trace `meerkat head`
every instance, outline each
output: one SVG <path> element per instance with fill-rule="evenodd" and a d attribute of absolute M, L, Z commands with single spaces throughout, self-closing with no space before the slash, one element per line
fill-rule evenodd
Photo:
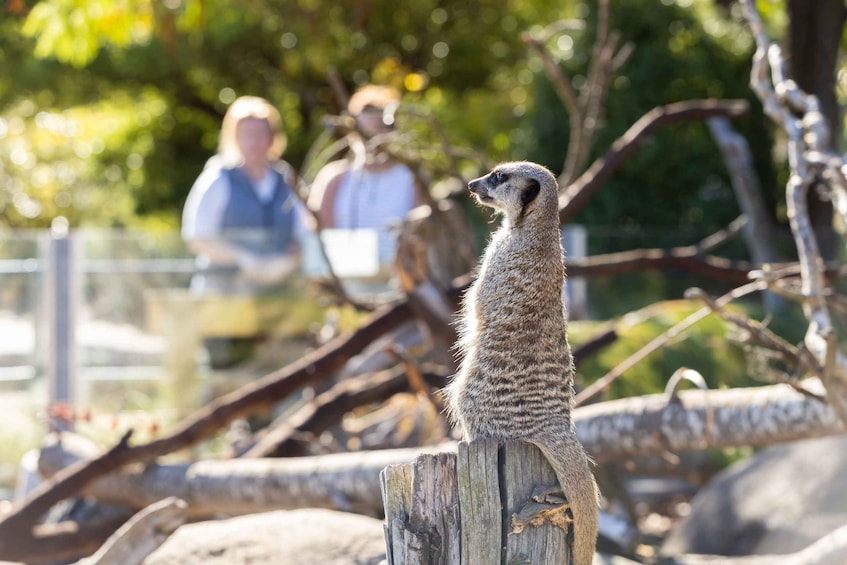
<path fill-rule="evenodd" d="M 488 175 L 469 181 L 468 188 L 478 202 L 502 212 L 510 222 L 515 223 L 534 217 L 550 215 L 554 211 L 558 211 L 558 186 L 554 175 L 543 166 L 528 162 L 511 162 L 498 165 Z"/>

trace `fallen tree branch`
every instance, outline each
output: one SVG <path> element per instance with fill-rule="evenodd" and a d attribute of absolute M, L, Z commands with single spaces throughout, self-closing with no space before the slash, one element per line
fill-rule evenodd
<path fill-rule="evenodd" d="M 307 454 L 297 438 L 305 433 L 311 435 L 317 435 L 340 421 L 345 414 L 360 406 L 386 400 L 392 395 L 411 390 L 403 365 L 371 375 L 346 379 L 302 406 L 284 421 L 268 430 L 243 456 L 247 458 L 258 457 L 283 457 L 302 456 Z M 426 369 L 424 377 L 428 385 L 435 388 L 442 388 L 446 384 L 447 374 L 440 374 L 430 367 Z"/>
<path fill-rule="evenodd" d="M 581 259 L 566 259 L 566 268 L 570 277 L 610 276 L 636 272 L 678 270 L 719 280 L 734 282 L 748 282 L 748 272 L 758 266 L 745 261 L 735 261 L 711 255 L 702 255 L 696 246 L 686 246 L 667 249 L 641 249 L 593 256 Z"/>
<path fill-rule="evenodd" d="M 142 471 L 113 473 L 88 484 L 82 493 L 101 501 L 142 508 L 168 497 L 174 496 L 186 501 L 188 513 L 193 517 L 208 517 L 214 515 L 240 515 L 282 509 L 311 508 L 330 508 L 378 517 L 383 510 L 378 474 L 385 466 L 410 462 L 419 454 L 455 449 L 455 443 L 438 446 L 403 449 L 353 452 L 295 458 L 271 458 L 210 460 L 191 463 L 149 466 Z M 74 454 L 64 450 L 57 444 L 46 454 L 40 467 L 47 472 L 58 472 L 61 466 L 76 460 Z"/>
<path fill-rule="evenodd" d="M 610 401 L 578 408 L 574 413 L 578 436 L 589 454 L 599 463 L 623 458 L 719 448 L 747 446 L 758 447 L 798 440 L 845 433 L 830 405 L 797 391 L 789 385 L 779 384 L 759 387 L 704 391 L 693 390 L 679 392 L 674 402 L 666 395 L 651 395 Z M 816 394 L 823 394 L 822 387 L 817 379 L 808 379 L 803 383 L 807 389 Z"/>
<path fill-rule="evenodd" d="M 95 554 L 78 562 L 77 565 L 140 565 L 146 557 L 162 545 L 173 532 L 185 522 L 187 504 L 178 498 L 170 497 L 145 507 L 117 530 Z"/>
<path fill-rule="evenodd" d="M 636 272 L 677 270 L 728 282 L 746 282 L 753 278 L 752 274 L 759 278 L 766 278 L 771 283 L 781 277 L 796 277 L 800 275 L 798 263 L 776 263 L 763 265 L 742 261 L 735 261 L 712 255 L 703 255 L 698 252 L 698 246 L 685 246 L 666 249 L 638 249 L 629 251 L 591 256 L 582 259 L 566 258 L 565 262 L 568 275 L 572 277 L 587 277 L 612 276 Z M 830 281 L 847 274 L 847 266 L 833 262 L 825 268 L 824 273 Z M 765 268 L 770 274 L 766 277 L 759 276 Z"/>
<path fill-rule="evenodd" d="M 338 337 L 300 360 L 255 382 L 217 399 L 188 418 L 170 435 L 139 446 L 128 446 L 129 433 L 117 445 L 105 455 L 92 461 L 83 461 L 64 470 L 50 481 L 44 482 L 26 499 L 0 520 L 0 559 L 4 559 L 13 544 L 32 537 L 31 529 L 38 519 L 54 504 L 77 493 L 93 480 L 131 463 L 152 461 L 159 457 L 212 436 L 234 419 L 248 415 L 263 407 L 269 407 L 305 385 L 326 378 L 377 337 L 386 333 L 410 318 L 411 312 L 407 302 L 403 302 L 374 314 L 368 323 L 357 330 Z"/>
<path fill-rule="evenodd" d="M 676 393 L 673 398 L 663 394 L 616 400 L 579 408 L 574 413 L 578 436 L 591 456 L 599 463 L 645 456 L 718 448 L 748 446 L 756 447 L 844 433 L 831 407 L 785 385 L 710 391 L 689 390 Z M 239 514 L 286 508 L 316 507 L 333 508 L 373 515 L 383 511 L 378 476 L 385 465 L 409 462 L 420 454 L 455 449 L 455 443 L 420 448 L 358 452 L 299 458 L 204 461 L 190 464 L 150 466 L 141 472 L 110 474 L 86 486 L 84 493 L 97 499 L 139 508 L 169 496 L 178 496 L 187 502 L 190 514 L 197 516 L 214 513 Z M 60 448 L 45 456 L 42 466 L 47 472 L 73 462 L 76 457 Z M 809 381 L 807 388 L 822 389 L 818 381 Z"/>

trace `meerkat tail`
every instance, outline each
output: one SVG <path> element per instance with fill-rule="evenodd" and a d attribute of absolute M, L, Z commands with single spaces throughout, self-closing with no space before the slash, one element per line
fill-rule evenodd
<path fill-rule="evenodd" d="M 563 437 L 554 442 L 533 442 L 539 448 L 550 463 L 558 479 L 573 515 L 574 522 L 573 565 L 591 565 L 595 550 L 598 526 L 599 493 L 595 479 L 591 471 L 588 458 L 581 445 L 575 437 Z"/>

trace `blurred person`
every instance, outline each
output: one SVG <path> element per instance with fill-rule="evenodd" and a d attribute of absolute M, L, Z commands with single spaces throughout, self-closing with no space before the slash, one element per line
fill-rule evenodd
<path fill-rule="evenodd" d="M 412 208 L 421 203 L 413 174 L 406 166 L 366 141 L 378 136 L 388 134 L 395 129 L 394 113 L 400 101 L 400 93 L 395 89 L 387 86 L 367 85 L 358 89 L 349 100 L 347 111 L 355 120 L 357 133 L 365 138 L 365 143 L 351 143 L 352 150 L 347 158 L 329 163 L 319 171 L 313 184 L 309 200 L 309 207 L 317 211 L 322 229 L 371 229 L 376 231 L 378 264 L 385 271 L 394 259 L 395 238 L 390 229 L 401 222 Z"/>
<path fill-rule="evenodd" d="M 189 250 L 197 256 L 197 272 L 191 280 L 191 291 L 197 294 L 236 294 L 271 295 L 299 268 L 299 244 L 306 226 L 306 210 L 292 188 L 294 181 L 293 169 L 280 158 L 287 144 L 279 113 L 266 99 L 253 96 L 238 97 L 229 107 L 221 125 L 218 151 L 208 162 L 189 192 L 183 211 L 181 234 Z M 233 353 L 231 363 L 229 350 L 244 349 L 247 344 L 228 338 L 206 342 L 214 366 L 231 364 L 246 356 Z"/>

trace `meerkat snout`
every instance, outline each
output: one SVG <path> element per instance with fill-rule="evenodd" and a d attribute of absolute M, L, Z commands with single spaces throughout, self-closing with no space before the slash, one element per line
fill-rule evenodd
<path fill-rule="evenodd" d="M 487 177 L 482 177 L 468 182 L 468 189 L 481 204 L 489 201 L 492 199 L 488 191 L 485 181 Z"/>

